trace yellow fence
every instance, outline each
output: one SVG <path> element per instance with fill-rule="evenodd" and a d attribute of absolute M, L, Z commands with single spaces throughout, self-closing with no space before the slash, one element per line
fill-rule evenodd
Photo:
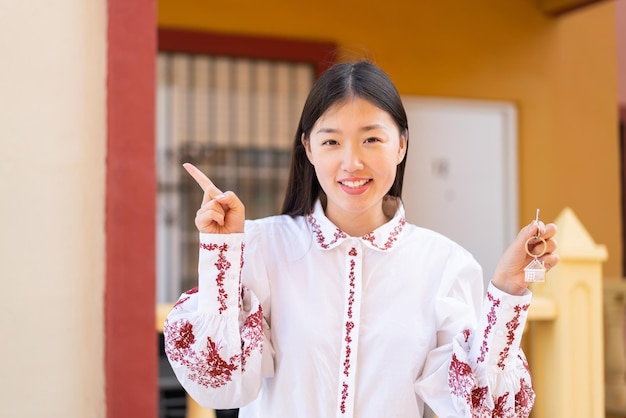
<path fill-rule="evenodd" d="M 524 338 L 524 348 L 529 360 L 537 400 L 530 418 L 626 418 L 626 364 L 624 346 L 624 308 L 626 301 L 626 281 L 619 279 L 603 281 L 602 264 L 607 258 L 606 248 L 595 243 L 571 209 L 565 208 L 554 222 L 557 223 L 560 263 L 550 271 L 544 283 L 534 283 L 531 288 L 534 294 Z M 189 397 L 187 418 L 206 418 L 215 417 L 214 411 L 200 408 Z M 162 331 L 163 321 L 171 305 L 162 305 L 157 308 L 157 330 Z"/>

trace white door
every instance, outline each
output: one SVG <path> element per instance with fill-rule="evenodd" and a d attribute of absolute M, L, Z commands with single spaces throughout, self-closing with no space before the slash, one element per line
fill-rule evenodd
<path fill-rule="evenodd" d="M 431 99 L 403 96 L 409 122 L 409 146 L 403 193 L 403 197 L 409 222 L 435 230 L 449 237 L 470 251 L 483 267 L 485 285 L 491 278 L 500 256 L 517 233 L 518 206 L 517 163 L 517 128 L 516 109 L 512 103 L 463 100 Z"/>

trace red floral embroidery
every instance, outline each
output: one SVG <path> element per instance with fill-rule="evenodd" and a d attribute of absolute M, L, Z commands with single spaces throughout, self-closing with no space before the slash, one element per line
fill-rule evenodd
<path fill-rule="evenodd" d="M 344 232 L 337 228 L 334 233 L 331 241 L 327 243 L 322 230 L 313 215 L 308 215 L 307 220 L 313 228 L 313 232 L 319 245 L 324 249 L 328 249 L 340 240 L 340 239 L 347 238 L 347 236 Z"/>
<path fill-rule="evenodd" d="M 528 363 L 521 353 L 522 352 L 520 352 L 517 357 L 522 363 L 527 373 L 530 375 L 530 369 Z"/>
<path fill-rule="evenodd" d="M 189 348 L 195 341 L 195 337 L 193 333 L 193 328 L 190 322 L 183 322 L 180 328 L 178 333 L 172 342 L 177 351 L 185 350 Z"/>
<path fill-rule="evenodd" d="M 242 355 L 241 359 L 242 373 L 245 372 L 245 367 L 248 359 L 254 350 L 258 350 L 261 354 L 263 350 L 263 318 L 261 306 L 259 306 L 259 309 L 254 313 L 248 316 L 244 322 L 241 329 L 242 349 Z"/>
<path fill-rule="evenodd" d="M 467 405 L 472 417 L 479 418 L 514 418 L 528 415 L 515 415 L 512 407 L 507 405 L 510 399 L 509 391 L 505 393 L 496 399 L 494 399 L 494 408 L 492 409 L 488 406 L 489 394 L 488 386 L 478 386 L 474 377 L 470 365 L 461 361 L 454 354 L 449 369 L 448 383 L 451 390 L 451 394 L 461 399 Z"/>
<path fill-rule="evenodd" d="M 475 386 L 475 379 L 472 373 L 471 368 L 468 364 L 459 360 L 455 354 L 453 354 L 448 373 L 448 384 L 451 390 L 451 394 L 462 399 L 464 399 L 466 404 L 471 405 L 473 404 L 472 394 L 472 390 Z"/>
<path fill-rule="evenodd" d="M 218 291 L 217 300 L 220 305 L 219 312 L 221 315 L 227 308 L 226 302 L 228 295 L 224 288 L 224 281 L 226 272 L 231 266 L 230 262 L 226 258 L 225 253 L 229 248 L 228 244 L 216 245 L 218 244 L 208 244 L 200 243 L 201 248 L 208 251 L 212 251 L 219 250 L 218 259 L 214 265 L 217 267 L 218 273 L 216 280 Z"/>
<path fill-rule="evenodd" d="M 322 248 L 326 249 L 330 248 L 342 239 L 348 238 L 346 234 L 338 228 L 335 229 L 332 239 L 328 242 L 319 224 L 312 214 L 307 216 L 307 220 L 311 226 L 317 242 Z M 398 220 L 398 223 L 389 234 L 385 243 L 379 245 L 376 241 L 376 236 L 374 231 L 366 234 L 361 237 L 363 240 L 369 242 L 372 247 L 385 251 L 391 249 L 393 245 L 397 240 L 399 235 L 402 231 L 407 220 L 403 217 Z"/>
<path fill-rule="evenodd" d="M 367 234 L 362 237 L 362 239 L 369 242 L 374 247 L 384 251 L 390 249 L 403 229 L 403 228 L 406 223 L 406 219 L 404 218 L 400 218 L 398 224 L 389 235 L 386 242 L 380 247 L 375 241 L 376 238 L 373 232 Z"/>
<path fill-rule="evenodd" d="M 521 377 L 519 381 L 520 389 L 515 394 L 511 391 L 490 394 L 488 386 L 479 386 L 470 365 L 453 354 L 448 373 L 448 383 L 451 394 L 465 404 L 472 417 L 477 418 L 511 418 L 528 417 L 534 403 L 535 395 L 528 376 Z M 529 305 L 516 305 L 514 309 L 515 315 L 506 325 L 508 330 L 507 339 L 507 345 L 500 354 L 498 365 L 502 370 L 506 370 L 505 363 L 515 339 L 515 333 L 521 324 L 520 319 L 523 312 L 529 310 Z M 487 325 L 485 329 L 478 362 L 485 361 L 485 356 L 488 351 L 487 340 L 497 319 L 496 308 L 500 306 L 501 301 L 488 292 L 487 298 L 491 304 L 487 318 Z M 521 350 L 516 356 L 528 373 L 528 366 Z M 465 343 L 469 343 L 470 335 L 469 329 L 462 332 Z M 488 405 L 492 403 L 492 408 Z"/>
<path fill-rule="evenodd" d="M 464 329 L 463 332 L 464 342 L 467 343 L 469 342 L 470 334 L 471 336 L 471 331 L 468 329 Z"/>
<path fill-rule="evenodd" d="M 207 338 L 206 351 L 204 350 L 199 353 L 192 348 L 195 338 L 192 325 L 189 321 L 181 320 L 172 325 L 167 320 L 164 327 L 165 341 L 165 351 L 172 362 L 180 363 L 189 370 L 188 379 L 200 385 L 207 387 L 218 388 L 232 380 L 232 375 L 233 371 L 237 370 L 240 357 L 239 355 L 234 355 L 226 362 L 219 354 L 219 348 L 215 342 L 209 337 Z"/>
<path fill-rule="evenodd" d="M 188 321 L 179 321 L 172 325 L 167 319 L 164 325 L 165 351 L 172 362 L 184 363 L 187 354 L 191 352 L 191 346 L 195 339 L 192 326 Z"/>
<path fill-rule="evenodd" d="M 477 359 L 477 363 L 485 362 L 485 356 L 489 349 L 488 346 L 488 337 L 490 333 L 492 328 L 496 323 L 497 320 L 496 309 L 500 304 L 500 299 L 495 299 L 491 293 L 487 291 L 487 298 L 491 303 L 491 307 L 490 311 L 487 316 L 488 323 L 484 331 L 482 344 L 480 350 L 481 355 Z"/>
<path fill-rule="evenodd" d="M 452 395 L 462 400 L 474 418 L 513 418 L 528 417 L 534 404 L 535 396 L 534 390 L 525 377 L 520 378 L 520 390 L 513 396 L 508 391 L 493 399 L 493 408 L 489 408 L 489 390 L 487 386 L 478 386 L 472 370 L 469 364 L 461 360 L 453 353 L 448 373 L 448 384 Z M 527 369 L 527 363 L 520 351 L 518 358 Z"/>
<path fill-rule="evenodd" d="M 185 297 L 181 297 L 173 306 L 172 309 L 174 309 L 178 307 L 184 303 L 191 298 L 188 296 Z"/>
<path fill-rule="evenodd" d="M 348 395 L 348 389 L 349 387 L 347 383 L 343 382 L 342 387 L 343 385 L 342 396 L 342 400 L 340 406 L 340 410 L 342 414 L 346 414 L 346 402 Z"/>
<path fill-rule="evenodd" d="M 193 288 L 188 290 L 189 291 L 184 292 L 184 294 L 189 295 L 190 295 L 194 294 L 198 292 L 198 288 L 197 286 Z"/>
<path fill-rule="evenodd" d="M 242 279 L 242 275 L 244 263 L 244 255 L 245 243 L 242 242 L 241 246 L 240 259 L 240 265 L 238 282 L 239 284 L 238 288 L 240 297 L 238 299 L 238 308 L 241 312 L 242 306 L 243 292 Z"/>
<path fill-rule="evenodd" d="M 181 297 L 183 296 L 181 296 L 177 302 L 173 305 L 172 309 L 177 308 L 191 298 L 190 297 L 190 296 Z M 191 289 L 185 292 L 184 291 L 184 295 L 190 295 L 194 294 L 198 292 L 198 287 L 195 287 Z"/>
<path fill-rule="evenodd" d="M 516 417 L 512 406 L 507 406 L 509 398 L 509 392 L 505 392 L 502 396 L 498 397 L 495 403 L 493 411 L 491 416 L 495 418 L 512 418 Z"/>
<path fill-rule="evenodd" d="M 534 404 L 535 394 L 532 386 L 528 384 L 526 380 L 520 377 L 520 391 L 516 393 L 515 398 L 515 416 L 521 417 L 525 417 L 529 415 Z"/>
<path fill-rule="evenodd" d="M 355 260 L 350 260 L 350 269 L 348 277 L 349 281 L 349 285 L 347 311 L 347 316 L 348 320 L 345 325 L 345 339 L 346 344 L 344 361 L 343 363 L 344 369 L 343 374 L 348 378 L 350 374 L 352 349 L 351 348 L 352 339 L 351 334 L 355 326 L 353 320 L 353 307 L 355 300 L 355 283 L 356 279 L 355 272 L 356 264 Z M 346 402 L 349 396 L 349 386 L 344 380 L 342 384 L 343 387 L 341 395 L 342 399 L 340 405 L 340 410 L 342 414 L 346 413 Z M 347 254 L 352 257 L 357 257 L 358 255 L 356 248 L 352 247 Z"/>
<path fill-rule="evenodd" d="M 349 283 L 348 305 L 347 312 L 348 320 L 345 325 L 345 331 L 346 351 L 344 361 L 344 375 L 349 377 L 350 361 L 351 349 L 350 345 L 352 341 L 351 334 L 354 327 L 353 316 L 353 307 L 355 299 L 355 269 L 356 263 L 354 260 L 350 260 Z M 355 248 L 351 248 L 349 255 L 353 257 L 357 256 L 357 252 Z"/>
<path fill-rule="evenodd" d="M 193 373 L 188 376 L 193 381 L 197 372 L 197 382 L 204 386 L 210 386 L 215 388 L 220 387 L 232 380 L 232 372 L 238 369 L 238 364 L 239 356 L 235 355 L 230 358 L 228 362 L 223 359 L 219 354 L 219 348 L 211 338 L 207 336 L 207 352 L 203 351 L 206 363 L 200 363 L 190 369 Z"/>
<path fill-rule="evenodd" d="M 263 317 L 261 305 L 257 310 L 249 315 L 242 324 L 240 329 L 241 341 L 241 352 L 226 358 L 221 355 L 222 347 L 210 337 L 206 337 L 206 346 L 198 352 L 198 345 L 203 341 L 197 341 L 193 326 L 188 320 L 184 319 L 173 322 L 166 320 L 164 327 L 165 343 L 165 351 L 172 364 L 177 363 L 187 369 L 186 379 L 202 386 L 216 388 L 223 386 L 233 380 L 233 374 L 239 370 L 244 373 L 246 369 L 246 364 L 253 352 L 257 351 L 262 354 L 263 346 Z M 224 255 L 230 247 L 226 244 L 221 245 L 213 244 L 200 244 L 201 248 L 208 251 L 219 250 L 218 259 L 215 264 L 218 271 L 216 282 L 218 286 L 218 300 L 220 304 L 220 314 L 226 309 L 226 301 L 227 295 L 223 287 L 226 272 L 231 266 Z M 181 298 L 177 304 L 181 304 L 188 300 L 190 295 L 199 291 L 195 288 L 185 293 L 189 295 Z M 241 284 L 240 277 L 240 287 L 242 296 L 245 290 Z M 243 267 L 243 244 L 242 247 L 242 257 L 240 262 Z"/>
<path fill-rule="evenodd" d="M 351 349 L 350 344 L 352 341 L 350 334 L 355 324 L 351 321 L 346 322 L 346 335 L 345 340 L 347 344 L 345 349 L 344 368 L 344 374 L 347 378 L 349 375 L 350 363 Z"/>
<path fill-rule="evenodd" d="M 530 304 L 524 305 L 517 305 L 514 307 L 515 315 L 511 321 L 507 322 L 506 326 L 508 330 L 507 337 L 507 344 L 504 348 L 499 355 L 499 360 L 497 364 L 503 371 L 505 367 L 505 360 L 507 359 L 510 349 L 511 344 L 514 342 L 516 329 L 519 327 L 520 323 L 521 311 L 528 311 Z"/>
<path fill-rule="evenodd" d="M 482 387 L 478 387 L 474 388 L 471 392 L 471 405 L 474 411 L 480 410 L 482 409 L 486 409 L 485 405 L 487 404 L 487 399 L 489 391 L 487 386 Z"/>
<path fill-rule="evenodd" d="M 354 297 L 355 293 L 355 277 L 354 270 L 356 264 L 354 260 L 351 260 L 350 263 L 349 283 L 350 289 L 349 287 L 348 302 L 348 309 L 347 313 L 350 320 L 353 316 L 353 307 L 355 299 Z"/>

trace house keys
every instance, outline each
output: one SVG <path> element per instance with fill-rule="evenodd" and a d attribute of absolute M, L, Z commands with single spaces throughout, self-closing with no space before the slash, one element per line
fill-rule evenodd
<path fill-rule="evenodd" d="M 525 282 L 545 282 L 546 269 L 543 263 L 537 259 L 547 252 L 547 243 L 545 239 L 540 236 L 539 227 L 538 227 L 536 235 L 528 239 L 525 244 L 525 252 L 534 259 L 525 267 Z M 532 241 L 540 241 L 543 245 L 543 249 L 539 254 L 535 254 L 530 250 L 529 245 Z M 535 223 L 538 224 L 539 218 L 539 209 L 537 209 Z"/>

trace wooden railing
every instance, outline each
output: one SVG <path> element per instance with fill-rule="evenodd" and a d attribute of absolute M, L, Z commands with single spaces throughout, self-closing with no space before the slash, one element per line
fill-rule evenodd
<path fill-rule="evenodd" d="M 565 208 L 557 218 L 558 236 L 560 263 L 548 273 L 545 283 L 532 284 L 533 297 L 524 338 L 524 349 L 529 360 L 536 396 L 536 402 L 530 418 L 626 418 L 626 364 L 624 346 L 624 309 L 626 302 L 626 280 L 603 280 L 602 264 L 607 258 L 606 248 L 595 243 L 571 209 Z M 199 408 L 189 397 L 187 418 L 214 418 L 215 414 L 213 410 Z M 157 308 L 157 330 L 162 330 L 164 318 L 172 305 L 162 305 Z"/>

